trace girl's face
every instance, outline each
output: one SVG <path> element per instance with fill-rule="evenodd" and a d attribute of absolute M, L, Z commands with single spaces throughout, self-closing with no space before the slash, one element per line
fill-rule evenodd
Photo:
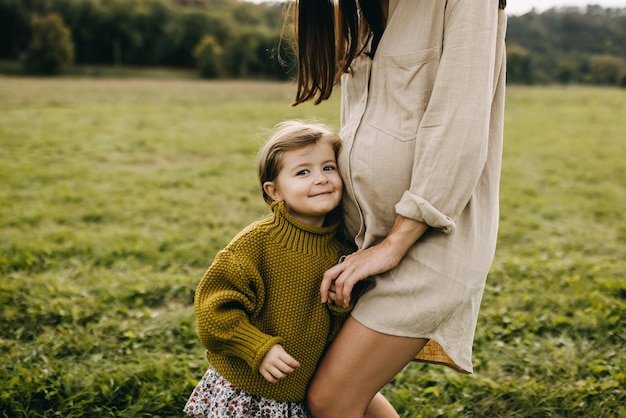
<path fill-rule="evenodd" d="M 322 226 L 326 215 L 339 204 L 342 196 L 342 181 L 339 175 L 334 151 L 331 145 L 323 141 L 317 141 L 316 143 L 297 149 L 285 152 L 282 157 L 282 168 L 274 181 L 266 182 L 263 186 L 266 193 L 275 201 L 284 201 L 287 211 L 295 218 L 302 222 L 316 226 Z"/>

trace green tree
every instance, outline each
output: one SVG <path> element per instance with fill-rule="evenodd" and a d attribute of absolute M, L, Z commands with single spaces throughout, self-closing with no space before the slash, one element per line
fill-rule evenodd
<path fill-rule="evenodd" d="M 196 46 L 194 49 L 193 54 L 196 60 L 196 64 L 202 77 L 207 78 L 216 78 L 222 75 L 222 60 L 223 52 L 222 48 L 214 37 L 210 35 L 205 35 Z"/>
<path fill-rule="evenodd" d="M 180 33 L 178 44 L 167 59 L 167 63 L 171 65 L 193 67 L 195 63 L 193 52 L 194 48 L 205 35 L 211 35 L 221 44 L 224 42 L 220 39 L 226 39 L 230 38 L 232 19 L 225 19 L 198 8 L 187 8 L 181 10 L 175 15 L 174 26 L 176 31 Z"/>
<path fill-rule="evenodd" d="M 27 45 L 30 31 L 28 10 L 23 1 L 15 0 L 0 0 L 0 58 L 12 58 L 19 54 Z"/>
<path fill-rule="evenodd" d="M 226 44 L 224 51 L 224 65 L 229 75 L 233 77 L 240 78 L 247 77 L 253 74 L 257 74 L 259 65 L 257 53 L 260 43 L 258 31 L 250 30 L 245 30 L 237 33 L 232 36 Z"/>
<path fill-rule="evenodd" d="M 557 70 L 557 77 L 558 81 L 562 84 L 568 84 L 572 82 L 574 78 L 575 72 L 575 66 L 570 62 L 565 61 L 560 63 Z"/>
<path fill-rule="evenodd" d="M 109 64 L 113 62 L 114 44 L 117 40 L 112 31 L 116 22 L 112 16 L 113 2 L 109 0 L 105 3 L 101 1 L 91 0 L 55 0 L 54 10 L 59 13 L 70 29 L 75 47 L 75 63 L 94 63 L 98 64 L 105 63 Z"/>
<path fill-rule="evenodd" d="M 111 19 L 109 23 L 112 38 L 118 45 L 120 55 L 125 63 L 140 65 L 155 65 L 162 64 L 165 58 L 171 54 L 176 45 L 180 41 L 181 35 L 177 29 L 174 20 L 174 10 L 169 2 L 165 0 L 145 0 L 141 1 L 113 0 L 109 9 Z"/>
<path fill-rule="evenodd" d="M 530 52 L 522 46 L 517 44 L 512 44 L 507 49 L 507 78 L 509 82 L 515 83 L 532 84 L 534 80 L 532 61 Z"/>
<path fill-rule="evenodd" d="M 607 55 L 620 59 L 626 59 L 626 9 L 607 9 L 597 6 L 590 6 L 585 9 L 576 7 L 554 8 L 540 14 L 532 12 L 522 16 L 510 16 L 506 42 L 510 45 L 519 45 L 527 50 L 531 59 L 532 79 L 534 83 L 549 83 L 557 81 L 562 83 L 575 82 L 601 84 L 614 84 L 612 79 L 616 74 L 616 66 L 614 60 L 605 59 Z M 510 78 L 514 82 L 521 82 L 513 71 Z M 595 56 L 605 56 L 599 63 Z M 602 75 L 593 72 L 600 69 Z"/>
<path fill-rule="evenodd" d="M 74 54 L 74 47 L 70 31 L 58 14 L 53 13 L 42 17 L 34 15 L 31 20 L 31 26 L 32 36 L 24 58 L 23 64 L 26 71 L 31 74 L 52 75 L 59 74 L 67 67 L 73 64 Z"/>
<path fill-rule="evenodd" d="M 624 76 L 626 75 L 626 62 L 624 59 L 610 55 L 597 55 L 590 58 L 590 65 L 591 73 L 590 71 L 591 82 L 595 84 L 606 85 L 620 85 Z"/>

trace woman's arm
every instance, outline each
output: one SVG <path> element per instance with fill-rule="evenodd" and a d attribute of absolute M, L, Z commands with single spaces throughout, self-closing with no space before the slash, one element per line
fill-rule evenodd
<path fill-rule="evenodd" d="M 333 267 L 325 272 L 320 289 L 322 302 L 325 303 L 331 301 L 344 306 L 348 306 L 352 290 L 356 283 L 371 276 L 388 271 L 396 266 L 412 246 L 426 231 L 429 227 L 424 223 L 401 216 L 397 216 L 394 225 L 385 239 L 379 244 L 351 254 L 345 258 L 343 262 Z"/>
<path fill-rule="evenodd" d="M 456 228 L 456 222 L 470 200 L 484 170 L 489 148 L 491 112 L 501 64 L 500 54 L 504 44 L 497 44 L 498 34 L 506 29 L 500 26 L 500 14 L 505 14 L 493 2 L 481 0 L 449 0 L 446 7 L 442 51 L 429 103 L 419 125 L 416 138 L 416 152 L 411 175 L 411 185 L 396 206 L 396 213 L 403 216 L 425 222 L 449 234 Z"/>

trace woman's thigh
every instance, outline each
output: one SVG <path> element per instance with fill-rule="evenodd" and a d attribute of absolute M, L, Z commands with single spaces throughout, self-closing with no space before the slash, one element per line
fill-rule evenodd
<path fill-rule="evenodd" d="M 340 416 L 345 417 L 363 415 L 375 394 L 415 357 L 428 341 L 424 339 L 393 336 L 373 331 L 350 317 L 343 326 L 337 337 L 332 343 L 320 364 L 309 389 L 308 401 L 315 415 L 315 410 L 320 411 L 317 416 Z M 326 413 L 320 412 L 331 405 L 332 412 Z"/>

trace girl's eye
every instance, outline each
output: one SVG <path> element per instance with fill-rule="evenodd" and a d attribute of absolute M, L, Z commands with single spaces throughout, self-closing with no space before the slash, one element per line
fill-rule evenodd
<path fill-rule="evenodd" d="M 332 165 L 328 165 L 323 168 L 324 171 L 334 171 L 336 170 L 336 166 Z"/>
<path fill-rule="evenodd" d="M 298 176 L 309 174 L 311 172 L 307 169 L 304 169 L 299 171 L 295 174 Z"/>

